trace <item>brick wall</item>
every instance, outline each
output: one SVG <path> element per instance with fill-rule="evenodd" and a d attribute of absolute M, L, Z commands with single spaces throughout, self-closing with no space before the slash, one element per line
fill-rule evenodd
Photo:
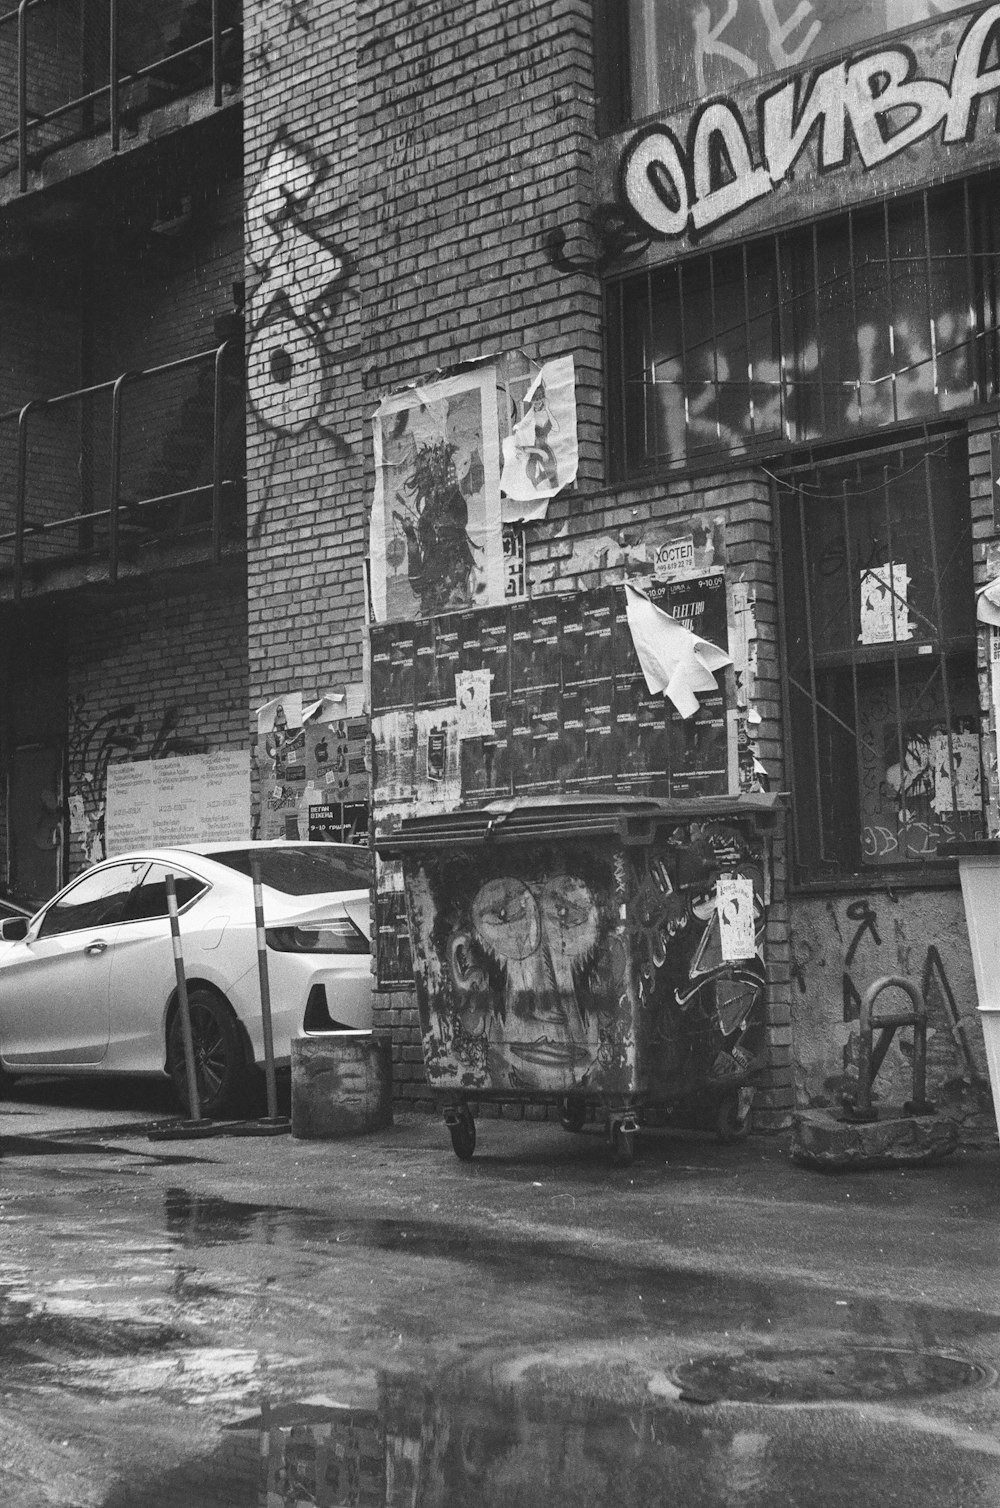
<path fill-rule="evenodd" d="M 261 8 L 246 17 L 245 148 L 248 315 L 249 634 L 251 706 L 288 689 L 308 694 L 362 680 L 365 404 L 360 382 L 355 36 L 354 0 L 336 0 L 321 7 Z"/>
<path fill-rule="evenodd" d="M 247 746 L 247 685 L 244 589 L 242 579 L 206 590 L 196 582 L 167 596 L 118 605 L 80 607 L 68 631 L 69 651 L 70 722 L 69 789 L 71 835 L 68 877 L 103 855 L 102 828 L 108 761 Z"/>

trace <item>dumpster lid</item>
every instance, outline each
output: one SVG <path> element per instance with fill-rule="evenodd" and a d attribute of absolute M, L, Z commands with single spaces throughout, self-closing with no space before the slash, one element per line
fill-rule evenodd
<path fill-rule="evenodd" d="M 989 839 L 969 839 L 948 841 L 939 845 L 936 856 L 944 858 L 985 857 L 1000 857 L 1000 838 Z"/>
<path fill-rule="evenodd" d="M 773 794 L 661 799 L 623 795 L 600 796 L 554 793 L 546 796 L 504 798 L 477 808 L 403 819 L 398 831 L 375 836 L 375 847 L 381 856 L 390 858 L 425 849 L 468 848 L 481 844 L 614 835 L 627 844 L 647 845 L 662 827 L 693 818 L 703 821 L 750 817 L 759 832 L 772 832 L 783 809 L 781 796 Z"/>

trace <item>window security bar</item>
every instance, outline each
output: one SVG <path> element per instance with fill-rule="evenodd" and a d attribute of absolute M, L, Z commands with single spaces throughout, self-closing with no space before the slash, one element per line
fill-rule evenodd
<path fill-rule="evenodd" d="M 984 791 L 976 667 L 967 448 L 964 435 L 925 433 L 921 438 L 787 469 L 772 478 L 781 549 L 780 608 L 784 631 L 783 673 L 792 781 L 795 878 L 804 883 L 869 874 L 933 860 L 942 841 L 978 836 L 984 828 Z"/>
<path fill-rule="evenodd" d="M 607 286 L 611 464 L 619 478 L 688 465 L 722 454 L 776 454 L 787 449 L 877 428 L 939 419 L 995 400 L 1000 389 L 1000 217 L 996 176 L 939 187 L 731 247 L 723 247 L 616 279 Z"/>

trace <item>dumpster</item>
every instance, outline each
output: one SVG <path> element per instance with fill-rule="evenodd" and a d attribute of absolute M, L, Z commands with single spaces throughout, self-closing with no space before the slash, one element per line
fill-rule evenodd
<path fill-rule="evenodd" d="M 555 795 L 493 802 L 478 809 L 402 820 L 398 831 L 375 839 L 382 856 L 401 860 L 426 1074 L 459 1158 L 471 1158 L 477 1138 L 473 1106 L 484 1101 L 557 1104 L 564 1127 L 579 1130 L 591 1115 L 603 1117 L 614 1160 L 627 1165 L 644 1111 L 706 1108 L 724 1140 L 747 1131 L 755 1081 L 764 1054 L 764 923 L 770 896 L 770 839 L 780 814 L 779 798 L 762 794 L 685 800 Z"/>
<path fill-rule="evenodd" d="M 1000 839 L 951 841 L 938 847 L 939 856 L 957 859 L 977 990 L 978 1010 L 983 1032 L 996 1121 L 1000 1133 Z"/>

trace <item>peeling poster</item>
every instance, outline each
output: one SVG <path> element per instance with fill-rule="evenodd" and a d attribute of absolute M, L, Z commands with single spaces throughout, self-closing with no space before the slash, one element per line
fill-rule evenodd
<path fill-rule="evenodd" d="M 938 815 L 947 815 L 953 812 L 980 812 L 982 804 L 979 735 L 974 732 L 952 732 L 950 742 L 945 730 L 936 730 L 931 737 L 931 759 L 934 783 L 934 791 L 931 803 L 932 808 Z"/>
<path fill-rule="evenodd" d="M 869 645 L 910 640 L 914 634 L 909 620 L 908 599 L 909 573 L 905 563 L 891 562 L 881 566 L 869 567 L 862 570 L 860 580 L 860 625 L 859 642 Z"/>

